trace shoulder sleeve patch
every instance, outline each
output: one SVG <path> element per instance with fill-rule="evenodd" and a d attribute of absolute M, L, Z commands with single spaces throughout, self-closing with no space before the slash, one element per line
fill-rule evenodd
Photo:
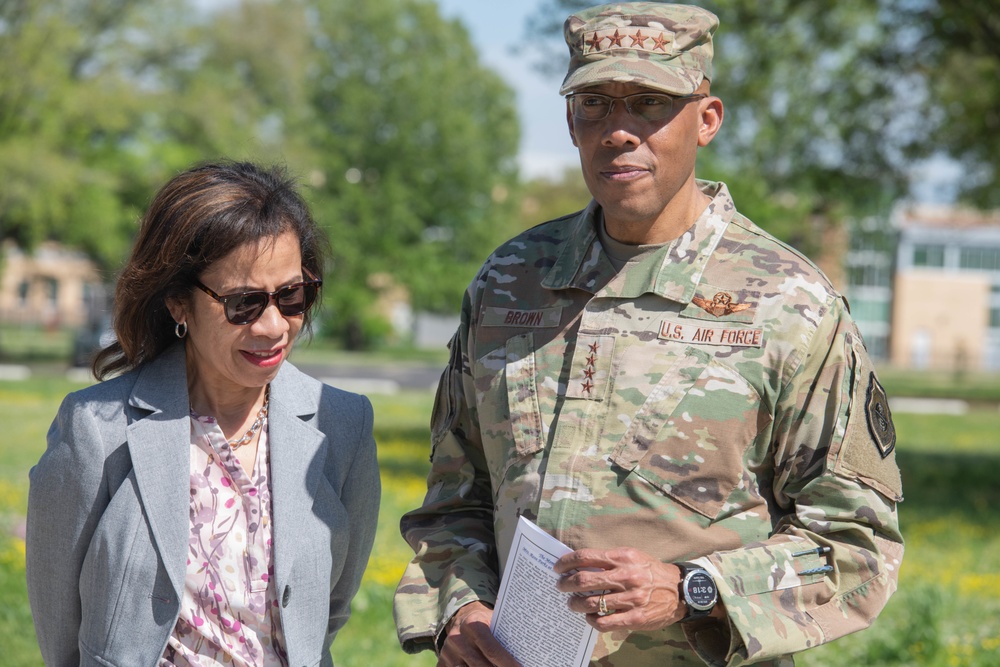
<path fill-rule="evenodd" d="M 865 414 L 869 432 L 883 459 L 889 456 L 895 448 L 896 436 L 886 393 L 873 372 L 869 372 L 866 394 L 865 407 Z"/>
<path fill-rule="evenodd" d="M 836 466 L 898 503 L 903 499 L 900 473 L 895 460 L 896 435 L 886 394 L 876 376 L 866 352 L 856 342 L 852 347 L 853 374 L 852 388 L 843 445 Z"/>

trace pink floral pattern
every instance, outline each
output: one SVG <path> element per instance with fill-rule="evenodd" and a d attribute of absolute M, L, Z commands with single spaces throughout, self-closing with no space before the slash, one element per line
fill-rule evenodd
<path fill-rule="evenodd" d="M 209 667 L 237 665 L 260 667 L 285 666 L 287 662 L 273 577 L 273 558 L 267 427 L 262 428 L 252 477 L 247 475 L 214 418 L 191 413 L 190 535 L 186 580 L 180 615 L 158 667 Z"/>

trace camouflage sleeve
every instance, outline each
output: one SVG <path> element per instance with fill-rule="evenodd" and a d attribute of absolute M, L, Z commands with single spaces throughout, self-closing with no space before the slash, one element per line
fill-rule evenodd
<path fill-rule="evenodd" d="M 713 554 L 696 561 L 714 574 L 728 615 L 728 628 L 684 628 L 690 642 L 709 664 L 741 665 L 794 653 L 868 627 L 895 591 L 904 546 L 897 523 L 896 504 L 902 500 L 900 476 L 894 458 L 895 434 L 886 398 L 855 326 L 839 297 L 833 300 L 778 398 L 772 444 L 774 473 L 773 496 L 780 518 L 770 539 L 735 550 Z"/>
<path fill-rule="evenodd" d="M 399 641 L 408 654 L 436 648 L 436 640 L 447 622 L 461 606 L 480 599 L 491 605 L 495 602 L 500 579 L 493 527 L 493 502 L 490 481 L 477 424 L 474 395 L 467 353 L 469 307 L 466 301 L 461 327 L 450 343 L 451 359 L 439 383 L 431 422 L 432 440 L 431 469 L 428 479 L 428 491 L 422 506 L 401 518 L 401 533 L 416 554 L 404 572 L 394 598 L 394 614 Z"/>

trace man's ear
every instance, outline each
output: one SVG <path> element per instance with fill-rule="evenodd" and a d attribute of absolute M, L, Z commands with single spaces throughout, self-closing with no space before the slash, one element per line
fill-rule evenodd
<path fill-rule="evenodd" d="M 568 128 L 572 143 L 574 147 L 579 147 L 575 133 L 573 116 L 570 107 L 568 99 L 566 102 L 566 116 Z"/>
<path fill-rule="evenodd" d="M 724 115 L 724 105 L 720 98 L 713 96 L 709 96 L 699 102 L 700 123 L 698 133 L 698 143 L 699 147 L 704 147 L 709 145 L 722 126 Z"/>

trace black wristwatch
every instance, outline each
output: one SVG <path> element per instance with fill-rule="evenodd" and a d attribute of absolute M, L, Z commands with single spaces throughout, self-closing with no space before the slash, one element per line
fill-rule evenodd
<path fill-rule="evenodd" d="M 688 614 L 678 622 L 688 622 L 708 617 L 717 602 L 718 592 L 716 585 L 712 577 L 705 569 L 690 563 L 676 563 L 681 571 L 681 576 L 679 596 L 686 603 Z"/>

